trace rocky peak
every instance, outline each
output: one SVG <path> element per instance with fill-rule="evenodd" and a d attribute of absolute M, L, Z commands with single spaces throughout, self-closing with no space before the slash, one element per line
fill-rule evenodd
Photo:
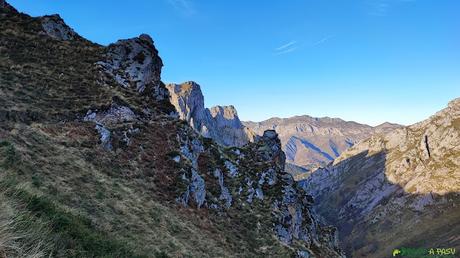
<path fill-rule="evenodd" d="M 105 57 L 107 58 L 97 63 L 104 72 L 115 80 L 120 85 L 125 88 L 130 88 L 134 89 L 140 93 L 152 94 L 158 98 L 166 97 L 167 91 L 161 91 L 161 71 L 163 64 L 154 45 L 151 37 L 145 34 L 143 34 L 138 37 L 129 39 L 121 40 L 109 45 Z"/>
<path fill-rule="evenodd" d="M 195 129 L 199 131 L 201 130 L 202 123 L 204 119 L 205 111 L 204 102 L 204 98 L 199 85 L 194 82 L 190 81 L 180 84 L 170 84 L 166 85 L 171 97 L 170 98 L 171 103 L 175 106 L 180 118 L 186 121 Z"/>
<path fill-rule="evenodd" d="M 220 144 L 227 146 L 242 146 L 252 140 L 253 135 L 250 130 L 243 125 L 238 117 L 235 107 L 231 106 L 216 106 L 209 109 L 205 108 L 203 95 L 199 84 L 191 81 L 180 84 L 169 84 L 165 87 L 169 90 L 171 103 L 175 106 L 180 118 L 186 121 L 198 132 L 204 136 L 213 139 Z"/>
<path fill-rule="evenodd" d="M 40 20 L 42 24 L 42 27 L 45 33 L 49 36 L 55 39 L 60 40 L 74 40 L 78 36 L 74 31 L 72 28 L 70 28 L 58 14 L 53 14 L 55 15 L 49 15 L 40 17 Z"/>

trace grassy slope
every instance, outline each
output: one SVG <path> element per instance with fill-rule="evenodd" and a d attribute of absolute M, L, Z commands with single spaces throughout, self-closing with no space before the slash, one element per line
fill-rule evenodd
<path fill-rule="evenodd" d="M 123 249 L 134 250 L 132 254 L 149 254 L 153 251 L 162 251 L 169 254 L 190 254 L 194 256 L 206 256 L 206 254 L 227 255 L 230 250 L 224 250 L 225 242 L 218 229 L 213 227 L 212 222 L 206 220 L 206 216 L 202 216 L 186 209 L 177 211 L 175 203 L 168 203 L 162 195 L 165 191 L 156 185 L 157 175 L 144 176 L 136 173 L 137 164 L 124 166 L 121 157 L 112 157 L 101 149 L 84 148 L 79 145 L 82 138 L 74 138 L 58 143 L 59 136 L 50 136 L 43 133 L 39 124 L 33 127 L 25 126 L 17 130 L 17 134 L 11 133 L 8 138 L 14 143 L 4 143 L 3 152 L 10 153 L 8 157 L 14 162 L 5 161 L 2 167 L 2 182 L 11 194 L 6 196 L 14 199 L 24 212 L 31 212 L 46 224 L 61 223 L 55 219 L 63 213 L 71 217 L 72 221 L 68 227 L 51 231 L 51 235 L 77 231 L 77 237 L 71 236 L 75 243 L 67 244 L 66 238 L 53 239 L 54 250 L 65 250 L 57 256 L 80 255 L 82 251 L 94 254 L 112 254 L 108 252 L 94 252 L 102 249 L 98 246 L 85 246 L 87 232 L 98 232 L 94 237 L 103 240 L 108 238 L 115 243 L 128 243 Z M 37 208 L 27 205 L 31 198 L 39 202 L 45 202 L 46 206 Z M 91 128 L 78 128 L 74 123 L 70 130 L 84 131 L 86 129 L 96 138 Z M 59 128 L 62 133 L 69 134 L 69 128 Z M 48 209 L 48 205 L 56 207 L 56 211 Z M 41 216 L 42 212 L 52 212 L 46 216 Z M 166 152 L 159 158 L 166 158 Z M 139 173 L 149 171 L 142 169 Z M 98 145 L 95 138 L 93 144 Z M 102 246 L 110 244 L 102 242 Z"/>

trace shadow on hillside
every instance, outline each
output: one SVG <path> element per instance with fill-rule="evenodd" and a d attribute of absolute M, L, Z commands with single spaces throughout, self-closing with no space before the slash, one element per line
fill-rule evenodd
<path fill-rule="evenodd" d="M 389 257 L 393 249 L 402 247 L 423 248 L 460 248 L 460 238 L 458 234 L 460 230 L 460 193 L 451 193 L 444 195 L 440 195 L 432 193 L 422 194 L 415 194 L 405 191 L 402 185 L 393 183 L 388 179 L 385 164 L 387 160 L 387 152 L 382 152 L 371 154 L 365 151 L 340 162 L 333 167 L 323 168 L 313 173 L 318 179 L 325 180 L 330 179 L 318 177 L 315 173 L 330 173 L 327 177 L 332 177 L 331 172 L 335 169 L 341 171 L 334 182 L 315 197 L 315 210 L 325 219 L 327 223 L 338 227 L 341 244 L 348 257 Z M 304 180 L 301 185 L 309 182 Z M 411 163 L 410 159 L 405 161 Z"/>

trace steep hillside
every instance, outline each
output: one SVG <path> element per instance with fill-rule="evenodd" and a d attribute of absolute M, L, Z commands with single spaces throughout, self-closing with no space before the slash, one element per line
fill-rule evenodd
<path fill-rule="evenodd" d="M 236 109 L 232 106 L 217 106 L 210 108 L 205 108 L 204 101 L 204 97 L 202 93 L 200 85 L 192 81 L 179 84 L 169 84 L 165 86 L 169 90 L 171 102 L 175 107 L 179 114 L 180 119 L 187 121 L 195 130 L 205 137 L 210 138 L 214 140 L 221 145 L 230 147 L 234 146 L 239 147 L 243 146 L 254 139 L 254 133 L 242 124 L 237 114 Z M 262 131 L 259 135 L 263 135 Z"/>
<path fill-rule="evenodd" d="M 302 184 L 307 191 L 314 196 L 316 203 L 315 209 L 329 222 L 334 223 L 339 227 L 340 237 L 347 252 L 355 257 L 388 257 L 394 247 L 429 247 L 460 248 L 460 98 L 450 102 L 448 107 L 426 120 L 408 127 L 398 129 L 384 135 L 375 135 L 347 150 L 328 167 L 316 171 Z"/>
<path fill-rule="evenodd" d="M 146 35 L 118 41 L 106 47 L 92 43 L 80 37 L 56 15 L 34 18 L 19 13 L 4 2 L 0 2 L 0 119 L 0 257 L 271 257 L 343 257 L 337 246 L 336 229 L 319 223 L 310 211 L 312 201 L 284 170 L 285 160 L 277 134 L 273 131 L 267 131 L 243 148 L 224 148 L 209 139 L 199 136 L 186 122 L 179 120 L 160 77 L 162 62 L 151 38 Z"/>
<path fill-rule="evenodd" d="M 283 148 L 287 156 L 287 162 L 311 170 L 326 165 L 335 159 L 344 151 L 358 142 L 367 138 L 375 133 L 384 133 L 400 127 L 399 125 L 387 123 L 374 127 L 353 122 L 346 121 L 336 118 L 316 118 L 308 116 L 298 116 L 289 118 L 273 118 L 260 122 L 245 122 L 243 123 L 257 134 L 261 133 L 265 130 L 271 129 L 275 130 L 279 133 Z"/>

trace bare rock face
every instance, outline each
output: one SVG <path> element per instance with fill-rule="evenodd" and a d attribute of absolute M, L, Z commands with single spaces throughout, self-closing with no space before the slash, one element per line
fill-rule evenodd
<path fill-rule="evenodd" d="M 154 45 L 150 36 L 143 34 L 136 38 L 120 40 L 115 43 L 108 46 L 105 60 L 98 62 L 102 70 L 111 77 L 123 87 L 127 88 L 131 88 L 141 93 L 151 94 L 159 99 L 166 98 L 167 92 L 161 86 L 161 69 L 163 65 L 161 58 L 158 56 L 158 52 Z"/>
<path fill-rule="evenodd" d="M 217 126 L 220 127 L 234 127 L 242 124 L 239 120 L 235 107 L 231 105 L 232 106 L 216 106 L 209 109 L 209 112 L 212 118 L 214 118 Z"/>
<path fill-rule="evenodd" d="M 275 130 L 279 133 L 283 148 L 287 156 L 287 162 L 304 169 L 313 170 L 321 166 L 325 166 L 336 158 L 344 151 L 355 144 L 369 137 L 375 133 L 383 133 L 391 131 L 402 126 L 394 124 L 387 123 L 374 127 L 354 122 L 346 121 L 336 118 L 316 118 L 308 116 L 297 116 L 289 118 L 273 118 L 260 122 L 243 122 L 244 125 L 251 129 L 257 134 L 261 134 L 266 130 L 271 129 Z"/>
<path fill-rule="evenodd" d="M 242 124 L 238 117 L 237 112 L 234 106 L 216 106 L 209 109 L 208 114 L 210 124 L 209 128 L 215 128 L 212 130 L 210 130 L 209 137 L 215 139 L 220 139 L 220 143 L 221 141 L 224 146 L 242 146 L 244 145 L 253 139 L 253 135 L 251 131 Z"/>
<path fill-rule="evenodd" d="M 65 41 L 74 39 L 78 36 L 74 31 L 73 29 L 66 25 L 62 18 L 58 15 L 56 14 L 54 15 L 44 16 L 40 18 L 44 32 L 49 36 L 55 39 L 60 40 L 65 40 Z"/>
<path fill-rule="evenodd" d="M 202 127 L 207 126 L 203 122 L 205 119 L 206 114 L 206 110 L 204 106 L 204 98 L 199 85 L 194 82 L 186 82 L 182 84 L 171 84 L 165 85 L 170 94 L 170 99 L 171 103 L 175 106 L 180 118 L 181 119 L 187 121 L 190 125 L 193 128 L 199 132 L 203 129 Z"/>
<path fill-rule="evenodd" d="M 188 122 L 194 129 L 205 137 L 214 139 L 217 142 L 225 146 L 243 146 L 253 139 L 253 134 L 242 124 L 238 117 L 236 109 L 232 106 L 217 106 L 209 109 L 204 107 L 204 98 L 200 86 L 194 82 L 186 82 L 182 84 L 170 84 L 165 87 L 169 90 L 171 104 L 175 106 L 180 118 Z"/>
<path fill-rule="evenodd" d="M 348 253 L 358 257 L 365 256 L 382 257 L 392 249 L 412 243 L 429 243 L 434 246 L 442 244 L 459 247 L 460 243 L 458 238 L 460 215 L 459 209 L 460 195 L 460 98 L 450 102 L 448 107 L 426 120 L 408 127 L 398 129 L 386 134 L 377 134 L 343 152 L 331 165 L 313 172 L 309 178 L 301 183 L 306 191 L 314 197 L 317 202 L 316 209 L 329 222 L 339 227 L 340 234 Z M 442 242 L 436 232 L 443 232 Z"/>

